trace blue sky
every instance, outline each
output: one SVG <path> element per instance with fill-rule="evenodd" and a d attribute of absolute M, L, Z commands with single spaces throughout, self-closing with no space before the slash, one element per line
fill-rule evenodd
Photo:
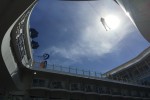
<path fill-rule="evenodd" d="M 88 1 L 68 1 L 46 0 L 39 0 L 38 4 L 33 11 L 30 22 L 32 27 L 36 29 L 39 33 L 39 37 L 34 40 L 39 42 L 40 46 L 36 51 L 35 49 L 33 53 L 35 60 L 39 60 L 37 56 L 41 55 L 44 53 L 50 53 L 50 58 L 48 61 L 49 64 L 56 64 L 64 66 L 69 66 L 75 68 L 90 70 L 100 72 L 105 72 L 118 66 L 128 61 L 138 55 L 142 51 L 149 46 L 149 43 L 143 38 L 139 32 L 135 27 L 130 20 L 124 13 L 120 7 L 112 0 Z M 117 16 L 120 21 L 119 25 L 116 29 L 112 29 L 108 31 L 105 30 L 100 21 L 100 18 L 109 16 L 110 15 Z"/>

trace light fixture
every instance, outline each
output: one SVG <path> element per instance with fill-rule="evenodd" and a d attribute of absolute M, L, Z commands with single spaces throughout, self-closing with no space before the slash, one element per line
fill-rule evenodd
<path fill-rule="evenodd" d="M 35 75 L 38 73 L 34 72 L 34 76 Z"/>

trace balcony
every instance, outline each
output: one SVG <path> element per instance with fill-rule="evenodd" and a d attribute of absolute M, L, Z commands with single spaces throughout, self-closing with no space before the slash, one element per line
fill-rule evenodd
<path fill-rule="evenodd" d="M 53 91 L 69 93 L 76 93 L 88 95 L 90 94 L 91 95 L 104 96 L 102 95 L 111 96 L 127 97 L 138 98 L 150 98 L 150 93 L 148 92 L 143 91 L 135 90 L 134 91 L 129 88 L 124 89 L 120 87 L 111 87 L 98 85 L 85 83 L 80 83 L 76 82 L 76 83 L 64 81 L 59 80 L 55 80 L 41 79 L 36 78 L 35 80 L 34 78 L 31 86 L 31 89 L 45 89 L 50 91 L 51 92 Z"/>

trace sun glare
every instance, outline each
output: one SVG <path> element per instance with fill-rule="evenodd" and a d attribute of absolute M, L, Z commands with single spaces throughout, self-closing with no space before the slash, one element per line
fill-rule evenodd
<path fill-rule="evenodd" d="M 118 28 L 118 27 L 120 23 L 120 21 L 118 17 L 113 15 L 109 15 L 105 17 L 105 20 L 107 24 L 111 29 L 115 29 Z"/>

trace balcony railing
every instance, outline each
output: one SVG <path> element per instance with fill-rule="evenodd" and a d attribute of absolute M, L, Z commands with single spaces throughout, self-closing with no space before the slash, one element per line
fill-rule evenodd
<path fill-rule="evenodd" d="M 120 82 L 125 84 L 129 84 L 143 86 L 148 86 L 149 88 L 150 84 L 144 83 L 145 82 L 133 81 L 132 79 L 132 81 L 128 79 L 120 78 L 107 77 L 102 74 L 103 73 L 93 72 L 89 70 L 90 71 L 78 69 L 76 68 L 66 67 L 59 65 L 53 65 L 55 64 L 51 65 L 47 64 L 48 65 L 44 68 L 41 67 L 39 62 L 34 62 L 33 67 L 30 69 L 33 69 L 43 71 L 53 72 L 56 73 L 69 74 L 77 76 L 86 77 L 86 78 L 89 77 L 87 78 L 101 79 L 111 81 L 117 82 L 121 83 Z"/>
<path fill-rule="evenodd" d="M 70 93 L 71 92 L 75 92 L 87 94 L 92 94 L 103 95 L 120 96 L 126 96 L 135 97 L 150 98 L 150 93 L 145 91 L 139 90 L 131 90 L 131 88 L 127 88 L 125 89 L 121 87 L 109 87 L 97 85 L 85 83 L 74 83 L 66 81 L 54 81 L 50 80 L 50 81 L 47 79 L 39 79 L 35 78 L 37 79 L 33 79 L 32 86 L 31 84 L 32 89 L 37 88 L 43 88 L 43 89 L 45 88 L 50 90 L 65 91 Z"/>
<path fill-rule="evenodd" d="M 44 68 L 40 67 L 40 63 L 38 62 L 34 62 L 34 66 L 33 64 L 34 68 L 33 66 L 32 69 L 39 69 L 53 72 L 57 72 L 61 73 L 59 72 L 66 73 L 74 75 L 79 75 L 89 77 L 93 77 L 93 78 L 95 77 L 100 78 L 104 78 L 103 74 L 102 73 L 94 72 L 93 72 L 89 70 L 90 71 L 78 69 L 76 68 L 66 67 L 59 65 L 53 65 L 55 64 L 51 65 L 48 64 L 46 68 Z"/>

